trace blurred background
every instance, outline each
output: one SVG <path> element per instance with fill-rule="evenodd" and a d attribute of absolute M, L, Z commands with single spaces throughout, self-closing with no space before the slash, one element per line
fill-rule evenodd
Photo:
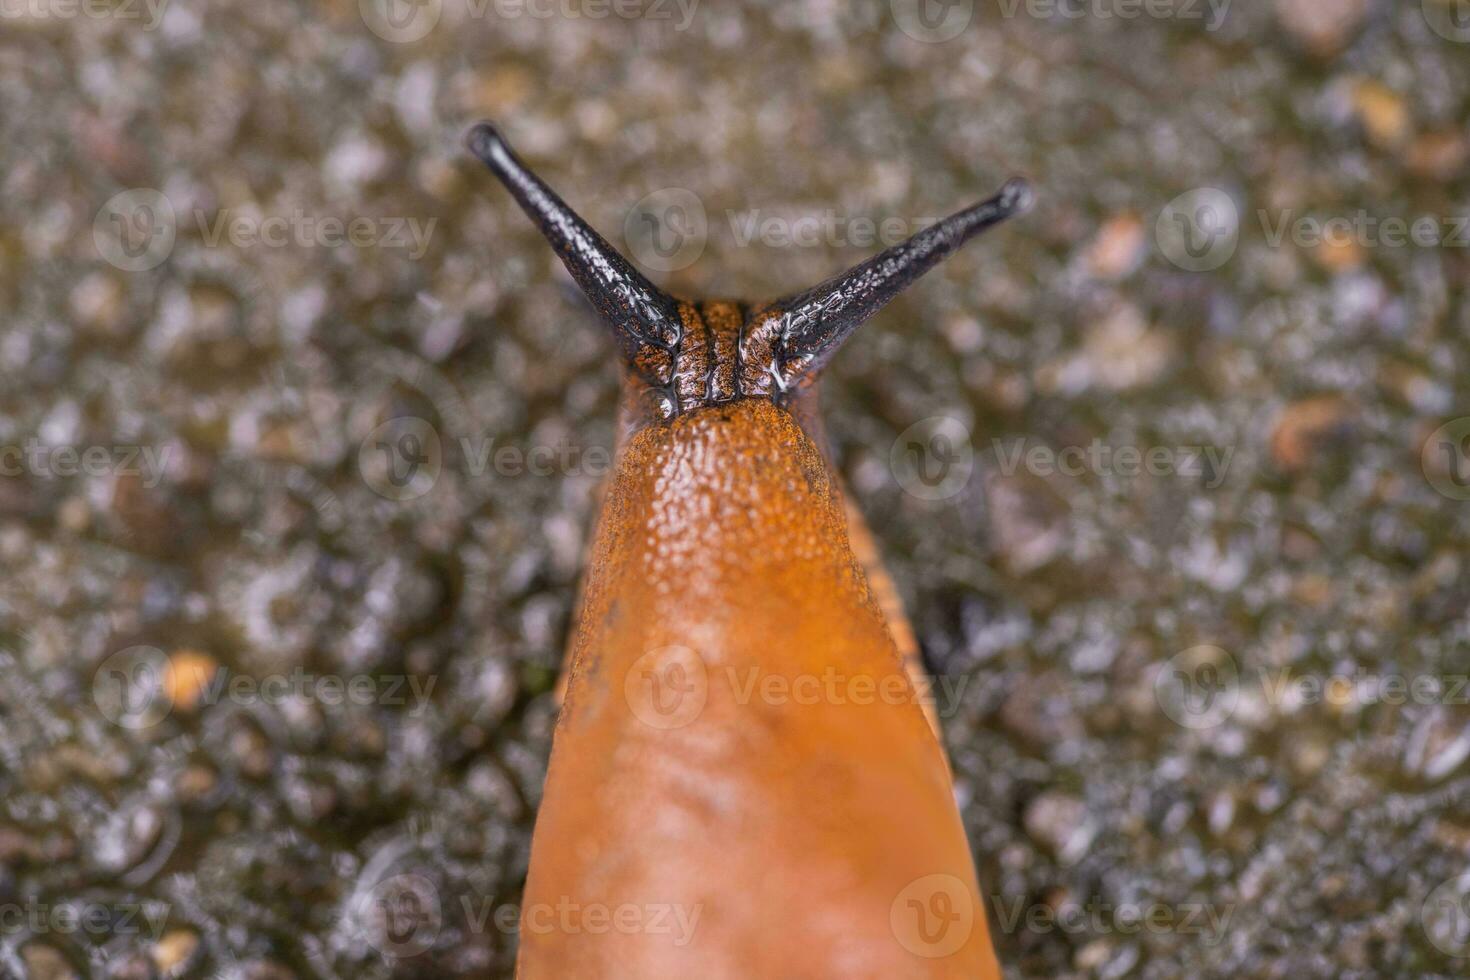
<path fill-rule="evenodd" d="M 465 125 L 492 116 L 530 164 L 655 281 L 680 296 L 771 297 L 812 284 L 1025 173 L 1039 189 L 1037 209 L 951 258 L 864 328 L 829 370 L 823 396 L 836 462 L 878 535 L 929 662 L 999 951 L 1010 977 L 1462 977 L 1470 967 L 1470 623 L 1469 316 L 1470 3 L 1460 0 L 816 0 L 717 5 L 710 0 L 373 0 L 239 5 L 218 0 L 5 0 L 0 37 L 0 977 L 509 977 L 528 846 L 555 713 L 552 697 L 599 480 L 609 468 L 617 378 L 607 333 L 511 198 L 459 149 Z"/>

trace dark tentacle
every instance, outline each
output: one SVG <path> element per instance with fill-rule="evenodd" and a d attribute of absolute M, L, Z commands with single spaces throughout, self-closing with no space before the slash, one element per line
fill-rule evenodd
<path fill-rule="evenodd" d="M 672 367 L 671 353 L 683 334 L 678 302 L 655 287 L 522 162 L 492 124 L 481 121 L 466 133 L 466 146 L 502 181 L 529 217 L 536 224 L 593 305 L 612 328 L 628 362 L 655 384 L 668 384 L 664 366 Z"/>
<path fill-rule="evenodd" d="M 757 314 L 758 323 L 749 332 L 745 353 L 753 362 L 746 368 L 768 378 L 773 392 L 782 390 L 818 369 L 860 325 L 918 278 L 984 230 L 1029 208 L 1033 194 L 1026 180 L 1013 177 L 994 197 L 950 216 L 847 271 L 799 294 L 775 301 Z"/>

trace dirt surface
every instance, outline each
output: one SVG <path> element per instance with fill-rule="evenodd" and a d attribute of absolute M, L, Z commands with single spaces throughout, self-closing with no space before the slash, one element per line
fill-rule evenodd
<path fill-rule="evenodd" d="M 614 353 L 588 306 L 506 194 L 459 149 L 464 126 L 488 115 L 553 186 L 672 293 L 759 299 L 803 288 L 1023 173 L 1039 188 L 1035 211 L 965 249 L 867 325 L 829 370 L 823 402 L 839 466 L 874 528 L 928 660 L 1001 957 L 1011 977 L 1399 977 L 1470 972 L 1470 598 L 1467 332 L 1470 10 L 1462 0 L 1356 0 L 878 3 L 444 0 L 282 3 L 16 1 L 0 14 L 0 976 L 329 978 L 510 976 L 518 905 L 582 551 L 613 437 Z"/>

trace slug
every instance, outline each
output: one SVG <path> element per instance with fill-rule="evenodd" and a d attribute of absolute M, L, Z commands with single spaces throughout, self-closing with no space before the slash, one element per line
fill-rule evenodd
<path fill-rule="evenodd" d="M 543 978 L 1000 977 L 974 867 L 936 722 L 924 709 L 926 682 L 910 628 L 864 527 L 826 456 L 815 402 L 818 373 L 848 337 L 901 290 L 977 234 L 1029 206 L 1031 191 L 1022 179 L 818 286 L 774 302 L 684 301 L 660 291 L 526 167 L 491 123 L 478 123 L 466 135 L 467 146 L 510 191 L 609 326 L 625 366 L 617 445 L 593 538 L 569 651 L 566 686 L 533 837 L 521 912 L 517 976 Z"/>

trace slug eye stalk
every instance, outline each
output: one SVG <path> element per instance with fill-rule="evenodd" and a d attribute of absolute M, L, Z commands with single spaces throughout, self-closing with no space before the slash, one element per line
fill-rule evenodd
<path fill-rule="evenodd" d="M 743 306 L 738 341 L 728 345 L 734 365 L 710 365 L 708 369 L 729 368 L 736 396 L 777 396 L 812 378 L 843 343 L 862 324 L 920 276 L 986 229 L 1029 208 L 1034 196 L 1025 179 L 1012 178 L 995 196 L 946 218 L 855 267 L 803 292 L 757 307 Z M 628 363 L 649 386 L 662 389 L 673 387 L 676 366 L 686 360 L 680 349 L 690 328 L 709 336 L 700 309 L 669 296 L 652 284 L 525 165 L 491 123 L 480 122 L 468 131 L 465 144 L 504 184 L 544 236 L 612 330 Z M 709 386 L 694 402 L 716 401 Z M 675 405 L 688 405 L 675 394 Z"/>
<path fill-rule="evenodd" d="M 492 124 L 481 121 L 466 133 L 466 146 L 500 179 L 530 218 L 536 224 L 582 290 L 611 328 L 628 363 L 637 365 L 650 359 L 649 347 L 668 353 L 678 345 L 683 333 L 677 302 L 651 283 L 522 162 Z M 667 379 L 647 378 L 652 383 L 664 383 Z"/>
<path fill-rule="evenodd" d="M 995 196 L 945 218 L 849 270 L 797 294 L 776 301 L 756 315 L 771 335 L 771 345 L 777 360 L 774 379 L 782 390 L 819 370 L 855 330 L 923 274 L 985 230 L 1030 208 L 1034 196 L 1027 180 L 1012 177 Z"/>

